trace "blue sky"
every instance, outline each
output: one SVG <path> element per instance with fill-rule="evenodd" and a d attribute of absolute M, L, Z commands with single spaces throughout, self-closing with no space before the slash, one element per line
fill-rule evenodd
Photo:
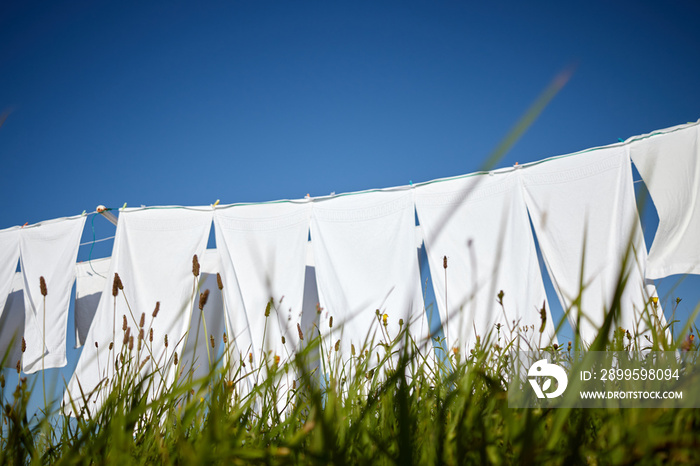
<path fill-rule="evenodd" d="M 580 150 L 700 118 L 700 4 L 691 1 L 641 2 L 213 2 L 202 5 L 194 2 L 2 2 L 0 13 L 0 112 L 11 111 L 0 131 L 0 228 L 92 211 L 99 203 L 109 207 L 174 204 L 194 205 L 293 198 L 398 185 L 471 172 L 479 166 L 557 73 L 569 66 L 576 66 L 573 77 L 498 166 L 506 166 Z M 691 276 L 674 293 L 683 297 L 686 313 L 698 302 L 700 281 Z M 114 235 L 114 227 L 102 218 L 94 219 L 96 238 Z M 111 242 L 96 244 L 92 257 L 109 255 Z M 651 208 L 645 226 L 649 243 L 655 225 Z M 90 218 L 82 241 L 93 239 Z M 90 246 L 81 247 L 79 259 L 87 260 Z"/>

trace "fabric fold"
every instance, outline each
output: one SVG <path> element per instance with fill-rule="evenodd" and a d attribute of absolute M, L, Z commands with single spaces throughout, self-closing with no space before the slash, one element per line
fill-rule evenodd
<path fill-rule="evenodd" d="M 21 363 L 22 352 L 21 351 L 21 344 L 24 333 L 25 318 L 24 295 L 23 286 L 24 282 L 22 274 L 18 272 L 13 275 L 9 282 L 10 286 L 9 294 L 4 304 L 0 318 L 0 362 L 3 362 L 3 367 L 14 368 Z"/>
<path fill-rule="evenodd" d="M 700 235 L 700 122 L 682 125 L 627 139 L 630 156 L 641 176 L 650 194 L 658 213 L 659 219 L 658 227 L 648 255 L 646 273 L 648 279 L 658 279 L 674 274 L 700 274 L 700 243 L 696 240 Z"/>
<path fill-rule="evenodd" d="M 23 355 L 23 369 L 25 373 L 32 373 L 42 369 L 61 367 L 66 365 L 66 344 L 67 324 L 71 293 L 75 276 L 75 264 L 86 215 L 50 221 L 22 228 L 20 232 L 20 254 L 21 268 L 24 280 L 25 328 L 26 351 Z"/>
<path fill-rule="evenodd" d="M 585 344 L 591 344 L 603 322 L 604 315 L 613 305 L 617 286 L 622 278 L 625 282 L 620 301 L 620 319 L 616 324 L 638 336 L 647 331 L 649 322 L 658 323 L 663 321 L 663 315 L 652 309 L 645 289 L 644 274 L 646 251 L 635 201 L 630 160 L 623 145 L 612 145 L 524 166 L 518 169 L 523 179 L 526 203 L 551 278 L 559 298 L 573 328 L 578 330 Z M 643 315 L 648 308 L 650 316 Z"/>
<path fill-rule="evenodd" d="M 102 258 L 76 264 L 76 289 L 74 307 L 74 317 L 76 344 L 76 348 L 83 346 L 96 311 L 105 285 L 108 279 L 111 261 L 110 258 Z"/>
<path fill-rule="evenodd" d="M 423 233 L 430 271 L 443 327 L 450 347 L 464 351 L 474 346 L 477 336 L 484 340 L 486 335 L 491 334 L 491 343 L 505 347 L 514 340 L 515 346 L 523 349 L 546 346 L 557 340 L 555 334 L 525 203 L 518 174 L 510 168 L 486 174 L 478 174 L 419 186 L 415 190 L 416 208 Z M 540 312 L 544 307 L 546 321 L 541 333 L 542 321 Z"/>
<path fill-rule="evenodd" d="M 120 211 L 109 272 L 95 316 L 86 338 L 86 344 L 64 395 L 64 412 L 76 415 L 85 405 L 80 393 L 90 396 L 90 410 L 99 409 L 110 388 L 110 380 L 114 379 L 117 370 L 123 370 L 124 364 L 140 378 L 147 373 L 154 373 L 156 387 L 162 381 L 168 386 L 175 378 L 174 365 L 179 370 L 184 369 L 182 362 L 174 363 L 175 352 L 181 354 L 187 343 L 192 308 L 198 300 L 201 278 L 194 275 L 193 256 L 201 257 L 206 248 L 212 221 L 212 210 L 208 208 L 166 208 L 128 209 Z M 124 353 L 124 363 L 120 366 L 114 363 Z M 115 285 L 114 275 L 119 274 L 120 286 Z M 105 389 L 93 393 L 99 386 Z M 150 396 L 158 395 L 154 389 Z"/>
<path fill-rule="evenodd" d="M 353 354 L 367 350 L 383 354 L 382 344 L 390 344 L 400 331 L 408 327 L 412 337 L 426 355 L 432 350 L 428 325 L 424 310 L 415 237 L 416 233 L 413 193 L 409 191 L 375 191 L 321 200 L 314 203 L 311 225 L 311 233 L 321 310 L 319 327 L 327 345 L 336 349 L 343 361 L 347 361 Z"/>
<path fill-rule="evenodd" d="M 8 297 L 13 285 L 13 278 L 17 269 L 20 252 L 19 245 L 19 241 L 20 227 L 13 227 L 6 229 L 0 230 L 0 313 L 4 309 L 5 301 Z"/>

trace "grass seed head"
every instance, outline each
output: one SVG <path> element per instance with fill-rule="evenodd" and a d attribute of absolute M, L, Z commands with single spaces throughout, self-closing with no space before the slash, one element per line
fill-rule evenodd
<path fill-rule="evenodd" d="M 21 350 L 23 354 L 26 350 L 26 342 L 24 337 L 22 338 L 21 349 Z"/>
<path fill-rule="evenodd" d="M 145 324 L 145 313 L 142 313 L 139 324 L 140 329 L 141 328 L 143 328 Z"/>
<path fill-rule="evenodd" d="M 210 293 L 209 289 L 207 289 L 202 293 L 200 294 L 199 305 L 199 309 L 202 310 L 206 304 Z"/>
<path fill-rule="evenodd" d="M 152 327 L 149 331 L 149 342 L 153 342 L 153 329 Z"/>
<path fill-rule="evenodd" d="M 304 336 L 300 325 L 301 324 L 297 323 L 297 327 L 299 338 L 302 342 L 304 340 Z"/>
<path fill-rule="evenodd" d="M 43 276 L 40 276 L 40 291 L 42 296 L 47 296 L 47 287 L 46 282 Z"/>
<path fill-rule="evenodd" d="M 227 344 L 228 342 L 227 334 L 224 331 L 223 336 L 223 340 L 224 344 Z"/>
<path fill-rule="evenodd" d="M 220 274 L 221 273 L 217 273 L 217 285 L 220 290 L 223 290 L 223 283 L 222 278 Z"/>
<path fill-rule="evenodd" d="M 127 330 L 128 323 L 127 320 L 126 315 L 123 315 L 123 319 L 122 330 L 125 331 Z"/>
<path fill-rule="evenodd" d="M 152 314 L 152 317 L 155 318 L 159 312 L 160 308 L 160 301 L 157 301 L 155 307 L 155 308 Z"/>
<path fill-rule="evenodd" d="M 196 253 L 193 257 L 192 264 L 192 270 L 194 277 L 198 277 L 200 273 L 200 265 Z"/>
<path fill-rule="evenodd" d="M 210 335 L 210 339 L 211 347 L 214 348 L 215 346 L 215 340 L 213 335 Z"/>

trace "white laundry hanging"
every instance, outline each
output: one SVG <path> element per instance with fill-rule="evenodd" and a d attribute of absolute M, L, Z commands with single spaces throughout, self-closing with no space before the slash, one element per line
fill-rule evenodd
<path fill-rule="evenodd" d="M 2 312 L 5 302 L 12 287 L 12 283 L 13 277 L 16 271 L 19 258 L 19 239 L 20 227 L 13 227 L 6 229 L 0 230 L 0 312 Z"/>
<path fill-rule="evenodd" d="M 22 353 L 21 350 L 21 344 L 24 333 L 25 310 L 24 303 L 24 295 L 23 286 L 24 282 L 22 274 L 18 272 L 13 275 L 9 282 L 10 286 L 9 294 L 4 304 L 0 318 L 0 362 L 4 361 L 3 367 L 15 368 L 21 362 Z"/>
<path fill-rule="evenodd" d="M 111 260 L 108 258 L 102 258 L 76 264 L 76 289 L 74 311 L 75 334 L 76 342 L 76 348 L 84 345 L 86 337 L 98 306 L 105 284 L 108 280 Z"/>
<path fill-rule="evenodd" d="M 546 346 L 557 341 L 547 300 L 518 171 L 507 169 L 486 174 L 477 174 L 420 185 L 415 190 L 416 207 L 424 238 L 432 280 L 443 326 L 450 347 L 467 349 L 475 344 L 475 333 L 483 340 L 487 334 L 492 333 L 492 342 L 504 347 L 517 337 L 516 346 L 523 349 Z M 541 308 L 545 309 L 546 323 L 541 334 Z M 499 291 L 503 291 L 502 307 L 498 302 Z"/>
<path fill-rule="evenodd" d="M 628 146 L 631 158 L 645 183 L 658 212 L 659 222 L 655 237 L 651 246 L 647 262 L 646 277 L 650 279 L 662 278 L 673 274 L 700 273 L 700 243 L 698 239 L 700 231 L 700 122 L 681 125 L 628 139 Z"/>
<path fill-rule="evenodd" d="M 86 216 L 79 216 L 48 221 L 25 227 L 20 230 L 20 254 L 21 268 L 24 279 L 25 329 L 26 351 L 23 355 L 23 369 L 27 374 L 46 368 L 62 367 L 66 365 L 66 334 L 71 292 L 75 278 L 75 263 Z M 42 276 L 47 288 L 43 291 L 40 282 Z M 46 291 L 46 297 L 41 293 Z"/>
<path fill-rule="evenodd" d="M 175 352 L 181 353 L 187 344 L 186 337 L 192 307 L 199 298 L 196 279 L 193 274 L 193 255 L 201 256 L 205 251 L 212 220 L 212 210 L 208 208 L 165 208 L 125 209 L 120 212 L 113 250 L 109 277 L 102 292 L 102 297 L 86 339 L 86 343 L 64 396 L 64 412 L 74 414 L 84 406 L 80 393 L 90 394 L 89 410 L 98 409 L 107 393 L 91 394 L 100 384 L 112 379 L 115 373 L 115 354 L 119 355 L 123 349 L 133 360 L 133 364 L 140 366 L 147 359 L 139 374 L 154 373 L 156 386 L 163 379 L 169 385 L 174 379 L 173 361 Z M 119 274 L 123 287 L 116 298 L 112 294 L 115 273 Z M 124 343 L 123 319 L 133 340 L 132 350 L 128 350 L 129 342 Z M 141 328 L 144 332 L 144 342 L 138 351 L 138 339 Z M 153 318 L 157 302 L 159 311 Z M 144 314 L 144 327 L 139 325 Z M 150 342 L 150 329 L 155 334 Z M 168 346 L 164 343 L 167 334 Z M 180 370 L 185 366 L 180 361 Z M 115 346 L 110 350 L 111 341 Z"/>
<path fill-rule="evenodd" d="M 603 322 L 604 311 L 611 309 L 623 262 L 628 252 L 625 272 L 627 282 L 620 300 L 620 319 L 616 324 L 633 333 L 644 333 L 647 328 L 642 312 L 649 306 L 649 297 L 645 290 L 644 271 L 646 252 L 635 201 L 630 162 L 624 146 L 619 144 L 554 158 L 521 167 L 526 202 L 547 267 L 564 310 L 570 310 L 568 316 L 573 328 L 578 330 L 584 342 L 590 345 Z M 664 318 L 660 312 L 657 319 Z M 580 305 L 576 301 L 580 294 Z"/>
<path fill-rule="evenodd" d="M 232 358 L 242 360 L 251 375 L 241 382 L 250 389 L 266 372 L 265 368 L 274 364 L 278 357 L 280 365 L 288 361 L 300 347 L 297 326 L 301 325 L 305 283 L 310 207 L 305 201 L 249 205 L 225 206 L 217 208 L 214 216 L 217 246 L 220 252 L 226 309 L 233 336 Z"/>
<path fill-rule="evenodd" d="M 377 347 L 380 342 L 389 344 L 402 330 L 398 321 L 403 320 L 403 330 L 408 325 L 411 335 L 424 353 L 428 354 L 432 349 L 422 296 L 415 236 L 415 213 L 412 191 L 376 191 L 336 197 L 314 202 L 311 226 L 311 233 L 321 310 L 319 326 L 324 337 L 326 351 L 338 345 L 341 361 L 347 361 L 352 355 L 353 346 L 357 354 L 364 349 L 375 351 L 382 357 L 384 350 Z M 383 314 L 387 314 L 387 326 L 383 324 Z M 365 347 L 371 343 L 378 348 Z M 335 321 L 330 329 L 330 318 Z"/>

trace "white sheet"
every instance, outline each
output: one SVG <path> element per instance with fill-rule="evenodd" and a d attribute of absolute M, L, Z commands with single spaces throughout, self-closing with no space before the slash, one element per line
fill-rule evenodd
<path fill-rule="evenodd" d="M 646 250 L 637 213 L 629 158 L 623 145 L 614 145 L 520 167 L 524 183 L 527 205 L 542 252 L 555 288 L 564 309 L 570 309 L 584 284 L 580 305 L 582 316 L 579 328 L 583 341 L 590 344 L 603 322 L 604 311 L 611 308 L 622 262 L 631 241 L 632 246 L 627 267 L 628 281 L 621 299 L 621 318 L 618 325 L 632 332 L 644 332 L 646 328 L 640 320 L 640 315 L 649 301 L 644 284 L 644 269 Z M 568 316 L 573 328 L 577 328 L 577 307 Z"/>
<path fill-rule="evenodd" d="M 76 340 L 76 348 L 84 345 L 86 337 L 98 306 L 105 284 L 108 280 L 110 265 L 110 258 L 102 258 L 76 264 L 76 289 L 74 311 L 75 334 Z"/>
<path fill-rule="evenodd" d="M 673 274 L 700 273 L 700 179 L 700 121 L 690 124 L 682 125 L 631 138 L 627 141 L 631 157 L 646 185 L 659 214 L 659 225 L 647 259 L 646 277 L 650 279 L 662 278 Z"/>
<path fill-rule="evenodd" d="M 351 358 L 353 345 L 358 355 L 367 343 L 387 343 L 400 332 L 399 320 L 410 326 L 411 335 L 427 354 L 432 350 L 432 343 L 428 340 L 429 330 L 423 304 L 415 236 L 415 217 L 413 193 L 409 191 L 377 191 L 337 197 L 314 202 L 311 226 L 311 234 L 321 308 L 320 325 L 326 351 L 334 350 L 337 341 L 342 362 Z M 377 309 L 381 315 L 387 314 L 387 327 L 376 316 Z M 385 350 L 377 348 L 377 354 L 383 355 Z M 329 328 L 330 318 L 334 318 L 333 327 Z"/>
<path fill-rule="evenodd" d="M 467 352 L 475 342 L 474 330 L 483 339 L 492 331 L 492 342 L 504 347 L 519 335 L 524 338 L 515 343 L 522 348 L 547 346 L 556 339 L 527 212 L 517 171 L 507 169 L 487 174 L 442 181 L 420 186 L 415 189 L 416 207 L 424 238 L 436 299 L 449 345 Z M 541 319 L 539 309 L 546 308 L 546 323 L 544 332 L 540 335 Z M 499 305 L 497 295 L 503 290 L 503 306 Z M 443 267 L 447 255 L 447 270 Z"/>
<path fill-rule="evenodd" d="M 274 363 L 276 355 L 281 365 L 292 356 L 299 347 L 297 324 L 301 324 L 305 282 L 310 206 L 303 201 L 267 204 L 245 205 L 217 208 L 214 216 L 217 246 L 221 259 L 226 309 L 234 338 L 233 358 L 244 358 L 247 371 L 254 369 L 253 376 L 244 380 L 249 387 L 265 374 L 265 370 L 258 370 Z M 274 304 L 270 308 L 269 317 L 264 316 L 270 299 Z M 248 359 L 252 353 L 253 360 L 252 368 Z"/>
<path fill-rule="evenodd" d="M 192 259 L 195 254 L 201 256 L 205 250 L 212 221 L 212 210 L 208 208 L 152 208 L 148 209 L 127 209 L 120 212 L 109 275 L 94 319 L 87 336 L 86 344 L 64 396 L 65 412 L 73 412 L 70 402 L 71 395 L 78 408 L 83 407 L 78 382 L 86 394 L 91 393 L 102 380 L 113 377 L 114 365 L 114 351 L 118 355 L 122 350 L 124 333 L 122 329 L 123 316 L 126 316 L 130 333 L 134 338 L 132 357 L 138 366 L 148 358 L 140 373 L 150 372 L 156 369 L 154 361 L 158 363 L 157 384 L 162 376 L 168 384 L 173 380 L 172 362 L 175 351 L 181 354 L 186 345 L 185 336 L 189 325 L 190 309 L 199 296 L 192 270 Z M 136 352 L 141 313 L 145 314 L 144 336 L 147 340 L 152 327 L 154 335 L 153 341 L 143 345 L 141 351 Z M 112 295 L 114 272 L 119 274 L 124 287 L 115 300 Z M 98 396 L 93 395 L 90 401 L 90 410 L 100 408 L 103 392 Z M 151 317 L 158 301 L 160 305 L 157 317 Z M 169 344 L 167 349 L 163 340 L 167 334 Z M 110 352 L 109 343 L 115 341 L 114 349 Z M 127 299 L 133 314 L 127 306 Z"/>
<path fill-rule="evenodd" d="M 23 284 L 24 282 L 22 274 L 18 272 L 14 274 L 10 281 L 10 290 L 0 317 L 0 362 L 4 361 L 3 367 L 15 368 L 18 363 L 21 363 L 21 343 L 24 333 L 24 326 L 25 314 Z"/>
<path fill-rule="evenodd" d="M 5 302 L 12 287 L 12 280 L 17 268 L 19 257 L 19 237 L 20 227 L 13 227 L 6 229 L 0 230 L 0 313 L 4 308 Z"/>
<path fill-rule="evenodd" d="M 23 356 L 23 371 L 29 374 L 45 368 L 62 367 L 66 365 L 66 344 L 67 324 L 72 286 L 75 279 L 75 263 L 86 216 L 79 217 L 58 219 L 22 228 L 20 232 L 20 253 L 21 267 L 24 279 L 25 325 L 25 337 L 27 348 Z M 44 297 L 41 292 L 40 277 L 44 277 L 47 289 L 44 306 Z"/>

